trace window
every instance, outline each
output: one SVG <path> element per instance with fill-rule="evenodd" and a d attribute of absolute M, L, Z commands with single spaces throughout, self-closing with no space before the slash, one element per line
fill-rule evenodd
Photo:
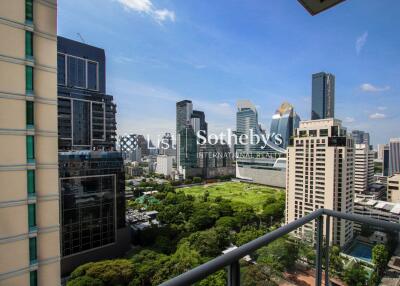
<path fill-rule="evenodd" d="M 320 135 L 321 137 L 325 137 L 328 136 L 328 129 L 321 129 L 320 131 Z"/>
<path fill-rule="evenodd" d="M 36 237 L 32 237 L 30 238 L 29 239 L 29 254 L 30 262 L 31 264 L 35 264 L 37 260 L 37 239 Z"/>
<path fill-rule="evenodd" d="M 97 83 L 98 71 L 96 62 L 92 62 L 88 61 L 87 63 L 88 73 L 88 79 L 87 88 L 90 89 L 94 90 L 98 90 Z"/>
<path fill-rule="evenodd" d="M 33 85 L 33 67 L 29 66 L 26 66 L 26 92 L 28 93 L 32 93 L 33 91 L 34 86 Z"/>
<path fill-rule="evenodd" d="M 31 271 L 30 274 L 30 286 L 35 286 L 39 285 L 37 283 L 37 271 L 35 270 L 36 271 Z"/>
<path fill-rule="evenodd" d="M 33 160 L 35 159 L 34 148 L 34 136 L 28 136 L 27 135 L 26 140 L 27 158 L 28 162 Z"/>
<path fill-rule="evenodd" d="M 68 65 L 68 86 L 75 87 L 86 88 L 86 61 L 83 59 L 78 58 L 70 56 L 68 56 L 67 67 Z"/>
<path fill-rule="evenodd" d="M 33 57 L 33 33 L 29 31 L 26 31 L 25 34 L 26 38 L 25 36 L 26 41 L 25 46 L 26 57 Z"/>
<path fill-rule="evenodd" d="M 26 104 L 26 124 L 28 128 L 32 128 L 34 124 L 34 103 L 31 101 L 27 101 Z"/>
<path fill-rule="evenodd" d="M 28 221 L 29 229 L 31 230 L 35 228 L 36 228 L 36 205 L 34 204 L 29 204 L 28 207 Z"/>
<path fill-rule="evenodd" d="M 58 71 L 57 72 L 57 76 L 58 84 L 64 85 L 66 84 L 65 71 L 65 60 L 66 62 L 65 55 L 63 54 L 58 54 L 57 57 L 57 67 Z"/>
<path fill-rule="evenodd" d="M 73 100 L 73 145 L 88 146 L 91 144 L 91 108 L 90 102 L 78 100 Z"/>
<path fill-rule="evenodd" d="M 28 170 L 27 173 L 27 185 L 28 195 L 32 195 L 35 194 L 35 171 L 33 170 Z"/>
<path fill-rule="evenodd" d="M 25 17 L 26 21 L 28 21 L 32 22 L 33 20 L 33 0 L 26 0 L 25 3 Z"/>

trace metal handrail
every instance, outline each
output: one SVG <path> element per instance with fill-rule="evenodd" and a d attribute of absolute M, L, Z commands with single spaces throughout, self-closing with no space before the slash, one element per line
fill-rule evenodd
<path fill-rule="evenodd" d="M 240 259 L 267 245 L 275 240 L 312 221 L 318 218 L 316 249 L 317 253 L 316 260 L 316 285 L 319 286 L 322 284 L 322 260 L 323 230 L 323 215 L 326 215 L 326 231 L 325 235 L 329 242 L 330 217 L 334 217 L 370 225 L 393 231 L 400 231 L 400 224 L 382 221 L 359 215 L 344 213 L 326 209 L 319 209 L 303 217 L 262 236 L 239 247 L 227 253 L 217 257 L 180 275 L 160 284 L 162 286 L 185 286 L 193 284 L 228 266 L 228 285 L 233 286 L 240 285 L 240 268 L 238 263 Z M 325 285 L 329 285 L 329 276 L 328 272 L 329 266 L 329 251 L 325 257 L 327 266 L 325 270 Z M 325 248 L 329 249 L 329 243 L 327 243 Z"/>

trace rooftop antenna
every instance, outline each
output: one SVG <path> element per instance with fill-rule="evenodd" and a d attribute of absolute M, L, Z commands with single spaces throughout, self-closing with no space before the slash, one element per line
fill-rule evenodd
<path fill-rule="evenodd" d="M 80 33 L 78 32 L 77 34 L 81 41 L 86 44 L 85 40 L 84 39 Z"/>

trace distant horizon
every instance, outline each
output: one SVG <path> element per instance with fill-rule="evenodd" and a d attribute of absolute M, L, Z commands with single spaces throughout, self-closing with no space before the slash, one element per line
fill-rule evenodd
<path fill-rule="evenodd" d="M 400 61 L 396 54 L 400 47 L 400 40 L 393 36 L 400 21 L 396 13 L 400 8 L 399 1 L 389 1 L 391 9 L 380 1 L 346 1 L 332 9 L 312 17 L 297 1 L 282 1 L 267 5 L 261 0 L 252 1 L 252 6 L 245 2 L 218 1 L 178 2 L 167 0 L 89 0 L 83 1 L 72 0 L 59 2 L 58 35 L 105 49 L 107 61 L 107 93 L 114 96 L 117 107 L 117 134 L 133 133 L 154 135 L 175 130 L 175 101 L 190 97 L 196 109 L 205 111 L 209 127 L 213 132 L 235 126 L 235 104 L 238 99 L 247 98 L 255 104 L 259 113 L 259 121 L 264 129 L 269 129 L 272 115 L 283 101 L 289 101 L 303 120 L 311 117 L 311 74 L 323 71 L 334 74 L 336 78 L 335 118 L 340 119 L 348 130 L 362 130 L 370 133 L 372 145 L 388 143 L 390 138 L 400 137 L 399 114 L 396 107 L 400 105 L 399 91 Z"/>

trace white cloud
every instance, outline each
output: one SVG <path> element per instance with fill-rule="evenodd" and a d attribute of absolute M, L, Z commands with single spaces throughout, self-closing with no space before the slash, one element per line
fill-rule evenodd
<path fill-rule="evenodd" d="M 368 32 L 367 31 L 365 32 L 360 36 L 356 39 L 355 47 L 357 55 L 359 54 L 366 43 L 367 41 L 368 36 Z"/>
<path fill-rule="evenodd" d="M 176 18 L 175 17 L 175 12 L 170 10 L 164 9 L 156 9 L 156 8 L 151 1 L 152 0 L 115 0 L 118 2 L 123 6 L 125 10 L 130 11 L 138 12 L 140 13 L 144 13 L 150 16 L 159 23 L 161 23 L 167 20 L 174 22 Z"/>
<path fill-rule="evenodd" d="M 345 117 L 344 122 L 348 123 L 352 123 L 356 120 L 352 117 Z"/>
<path fill-rule="evenodd" d="M 378 109 L 379 111 L 383 111 L 387 109 L 387 107 L 385 106 L 379 106 Z"/>
<path fill-rule="evenodd" d="M 386 86 L 382 87 L 375 86 L 369 83 L 363 83 L 362 85 L 361 83 L 360 89 L 365 92 L 377 92 L 386 91 L 390 89 L 390 86 Z"/>
<path fill-rule="evenodd" d="M 370 115 L 369 118 L 372 119 L 382 119 L 386 118 L 386 115 L 382 113 L 374 113 Z"/>

